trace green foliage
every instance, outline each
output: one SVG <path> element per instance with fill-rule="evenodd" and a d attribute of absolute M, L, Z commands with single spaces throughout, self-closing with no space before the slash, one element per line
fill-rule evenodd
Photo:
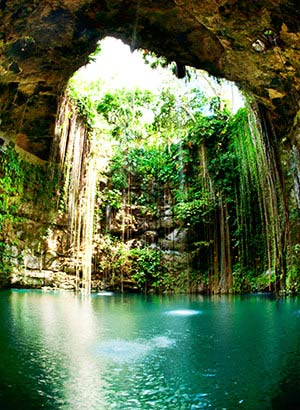
<path fill-rule="evenodd" d="M 96 47 L 96 48 L 93 53 L 90 54 L 88 59 L 88 63 L 95 62 L 98 56 L 100 55 L 101 51 L 101 45 L 98 43 Z"/>
<path fill-rule="evenodd" d="M 122 280 L 128 280 L 136 284 L 137 288 L 141 291 L 150 292 L 148 291 L 159 292 L 165 291 L 165 284 L 166 272 L 161 262 L 162 253 L 160 250 L 143 247 L 139 247 L 131 248 L 111 235 L 107 234 L 102 237 L 101 250 L 101 260 L 99 268 L 104 272 L 110 272 L 110 285 L 114 286 Z"/>
<path fill-rule="evenodd" d="M 68 89 L 68 94 L 71 100 L 75 106 L 78 114 L 86 126 L 88 130 L 92 130 L 95 125 L 95 121 L 97 114 L 96 109 L 94 103 L 88 95 L 85 95 L 78 91 L 76 84 L 70 83 Z"/>
<path fill-rule="evenodd" d="M 125 171 L 126 169 L 126 158 L 122 152 L 121 150 L 116 152 L 114 156 L 112 156 L 110 163 L 109 176 L 110 174 L 110 184 L 113 188 L 112 189 L 120 191 L 127 188 L 127 176 Z"/>
<path fill-rule="evenodd" d="M 113 214 L 115 235 L 118 240 L 130 239 L 134 217 L 147 214 L 159 220 L 161 209 L 167 204 L 172 207 L 171 212 L 174 217 L 174 225 L 188 230 L 188 245 L 191 251 L 191 272 L 201 272 L 202 283 L 207 288 L 214 286 L 216 291 L 221 275 L 231 275 L 233 265 L 233 291 L 243 291 L 264 288 L 274 281 L 272 275 L 264 275 L 270 266 L 275 266 L 275 260 L 270 260 L 275 254 L 275 219 L 266 188 L 268 180 L 263 174 L 268 165 L 264 156 L 263 141 L 256 140 L 249 125 L 249 111 L 241 109 L 234 115 L 230 114 L 219 97 L 208 98 L 198 89 L 191 89 L 184 95 L 166 88 L 159 95 L 140 90 L 128 91 L 124 89 L 102 93 L 93 86 L 80 95 L 74 94 L 78 109 L 88 124 L 95 124 L 101 120 L 109 131 L 113 148 L 108 168 L 103 174 L 107 182 L 98 194 L 102 207 L 100 213 L 103 219 L 108 204 Z M 120 245 L 122 251 L 114 253 L 117 271 L 123 265 L 116 261 L 121 259 L 141 289 L 155 288 L 155 282 L 161 290 L 169 280 L 171 289 L 172 278 L 161 271 L 161 260 L 148 248 L 137 249 L 135 254 Z M 144 56 L 155 65 L 162 63 L 147 52 Z M 158 280 L 151 266 L 155 266 L 163 280 Z M 295 267 L 291 279 L 298 275 Z M 268 230 L 267 222 L 273 227 Z"/>
<path fill-rule="evenodd" d="M 150 65 L 150 67 L 154 69 L 154 68 L 161 67 L 166 68 L 169 64 L 169 63 L 165 57 L 158 57 L 155 53 L 148 50 L 143 50 L 143 54 L 142 55 L 145 62 L 145 63 Z"/>
<path fill-rule="evenodd" d="M 138 248 L 132 250 L 130 255 L 133 261 L 132 264 L 132 271 L 131 278 L 136 282 L 139 289 L 141 290 L 148 291 L 152 289 L 156 291 L 162 291 L 163 279 L 164 273 L 163 268 L 161 264 L 161 251 L 154 249 L 146 248 L 138 249 Z"/>
<path fill-rule="evenodd" d="M 299 294 L 300 292 L 300 244 L 298 243 L 297 243 L 293 245 L 288 249 L 288 254 L 290 262 L 290 265 L 288 270 L 287 279 L 287 291 L 291 293 L 292 294 Z"/>
<path fill-rule="evenodd" d="M 17 212 L 21 206 L 23 195 L 25 181 L 27 180 L 26 175 L 23 171 L 20 159 L 11 146 L 7 148 L 1 152 L 0 159 L 0 229 L 3 229 L 4 223 L 8 221 L 13 222 L 19 219 Z"/>
<path fill-rule="evenodd" d="M 11 251 L 11 246 L 18 245 L 19 240 L 16 234 L 19 225 L 26 220 L 29 214 L 32 219 L 34 212 L 48 213 L 50 224 L 51 216 L 51 212 L 55 210 L 55 202 L 53 202 L 53 197 L 55 190 L 56 182 L 55 172 L 52 173 L 53 178 L 49 178 L 50 171 L 43 166 L 39 165 L 34 165 L 23 160 L 16 152 L 12 146 L 9 146 L 0 152 L 0 240 L 0 270 L 5 278 L 11 269 L 11 262 L 12 258 Z"/>
<path fill-rule="evenodd" d="M 121 208 L 122 200 L 122 192 L 116 189 L 111 189 L 105 188 L 102 192 L 102 193 L 101 197 L 104 205 L 110 205 L 113 209 L 118 210 Z"/>
<path fill-rule="evenodd" d="M 5 288 L 9 283 L 9 278 L 11 271 L 11 266 L 12 268 L 11 261 L 11 253 L 6 243 L 0 242 L 0 289 Z"/>
<path fill-rule="evenodd" d="M 233 274 L 233 285 L 231 290 L 233 293 L 254 292 L 263 291 L 261 292 L 267 291 L 274 285 L 275 281 L 275 275 L 274 271 L 268 272 L 257 272 L 257 270 L 248 268 L 246 266 L 242 266 L 240 262 L 238 262 L 234 265 Z"/>
<path fill-rule="evenodd" d="M 191 255 L 195 260 L 208 258 L 212 249 L 212 240 L 199 236 L 198 230 L 200 225 L 202 230 L 212 222 L 218 205 L 217 195 L 226 196 L 228 204 L 234 200 L 235 189 L 237 178 L 237 163 L 233 145 L 228 134 L 231 124 L 231 119 L 227 111 L 218 111 L 219 101 L 212 101 L 210 116 L 205 116 L 200 107 L 195 104 L 193 115 L 187 114 L 183 105 L 169 92 L 164 92 L 161 97 L 160 107 L 156 108 L 153 124 L 147 128 L 159 136 L 152 141 L 142 145 L 140 139 L 135 135 L 134 139 L 124 138 L 121 145 L 116 145 L 110 164 L 107 189 L 103 192 L 103 204 L 113 203 L 114 191 L 127 196 L 126 203 L 136 206 L 145 207 L 155 215 L 161 207 L 166 196 L 172 201 L 174 217 L 178 226 L 188 227 L 191 233 Z M 162 272 L 162 265 L 157 250 L 145 248 L 137 249 L 127 255 L 130 260 L 126 265 L 130 274 L 141 290 L 185 288 L 175 273 Z M 120 117 L 109 109 L 115 104 L 115 99 L 107 95 L 101 109 L 107 120 L 116 124 Z M 207 152 L 207 164 L 203 164 L 199 151 L 204 146 Z M 200 277 L 205 287 L 208 287 L 208 275 L 204 272 Z M 128 117 L 128 113 L 123 110 L 127 103 L 123 102 L 122 120 Z M 207 182 L 204 176 L 208 172 L 211 176 L 211 183 Z M 196 95 L 195 100 L 201 100 L 201 95 Z M 114 109 L 120 113 L 118 104 Z M 121 207 L 121 197 L 117 203 Z M 208 184 L 213 184 L 213 189 Z"/>
<path fill-rule="evenodd" d="M 155 96 L 149 91 L 144 91 L 137 89 L 130 91 L 121 88 L 113 93 L 107 93 L 96 103 L 96 110 L 99 115 L 102 115 L 111 127 L 111 136 L 125 145 L 131 141 L 142 140 L 147 136 L 146 130 L 147 128 L 145 116 L 155 108 Z"/>
<path fill-rule="evenodd" d="M 230 118 L 228 114 L 223 112 L 219 112 L 212 115 L 206 116 L 201 113 L 197 113 L 196 122 L 192 126 L 189 132 L 188 140 L 194 143 L 199 144 L 203 142 L 211 149 L 216 149 L 220 146 L 219 144 L 225 143 L 228 136 L 226 133 L 226 126 Z"/>
<path fill-rule="evenodd" d="M 203 192 L 199 199 L 194 199 L 192 198 L 189 200 L 179 202 L 174 206 L 174 210 L 175 216 L 178 220 L 182 222 L 187 226 L 194 226 L 200 223 L 207 214 L 215 209 L 214 203 L 211 198 L 210 194 Z"/>
<path fill-rule="evenodd" d="M 104 203 L 109 203 L 115 192 L 121 193 L 128 189 L 129 185 L 132 184 L 140 186 L 140 193 L 135 199 L 132 195 L 131 200 L 137 205 L 146 206 L 150 209 L 155 209 L 158 203 L 167 187 L 174 190 L 178 184 L 180 171 L 178 162 L 178 158 L 173 145 L 169 150 L 164 146 L 129 147 L 125 150 L 118 146 L 116 151 L 110 162 L 109 177 L 109 184 L 108 189 L 104 191 Z"/>

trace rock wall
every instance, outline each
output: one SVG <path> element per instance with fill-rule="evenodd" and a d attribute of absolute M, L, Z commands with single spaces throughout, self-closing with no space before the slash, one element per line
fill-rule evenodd
<path fill-rule="evenodd" d="M 17 143 L 14 145 L 3 139 L 0 156 L 0 287 L 6 286 L 28 288 L 36 288 L 47 287 L 74 290 L 81 286 L 81 279 L 79 274 L 82 270 L 81 239 L 77 244 L 77 234 L 83 229 L 79 222 L 82 197 L 85 187 L 84 179 L 86 174 L 85 161 L 88 150 L 88 144 L 85 139 L 87 132 L 76 112 L 67 99 L 63 99 L 60 119 L 57 123 L 57 145 L 53 146 L 52 159 L 49 163 L 42 161 L 20 148 Z"/>
<path fill-rule="evenodd" d="M 296 0 L 274 0 L 249 2 L 233 0 L 168 0 L 164 1 L 128 0 L 63 0 L 59 1 L 39 0 L 1 0 L 0 5 L 0 92 L 1 134 L 16 140 L 19 145 L 42 158 L 48 158 L 54 131 L 54 125 L 58 101 L 68 79 L 77 69 L 88 61 L 88 56 L 95 48 L 98 40 L 108 35 L 118 37 L 135 48 L 140 47 L 150 49 L 181 65 L 190 65 L 236 82 L 249 92 L 268 109 L 278 136 L 284 138 L 290 135 L 298 110 L 300 79 L 300 26 L 300 9 Z"/>

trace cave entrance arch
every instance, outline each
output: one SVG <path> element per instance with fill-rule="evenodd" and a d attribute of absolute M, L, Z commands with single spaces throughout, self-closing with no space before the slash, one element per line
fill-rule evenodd
<path fill-rule="evenodd" d="M 44 0 L 38 2 L 26 1 L 24 5 L 14 0 L 0 3 L 2 26 L 0 44 L 1 52 L 0 87 L 1 133 L 16 140 L 19 145 L 43 159 L 48 159 L 53 135 L 58 103 L 67 81 L 76 70 L 87 62 L 88 56 L 95 48 L 98 41 L 108 35 L 119 38 L 134 48 L 142 48 L 151 50 L 181 64 L 204 69 L 212 74 L 236 82 L 249 91 L 268 111 L 277 134 L 282 138 L 290 133 L 298 110 L 297 95 L 300 85 L 300 51 L 296 45 L 299 40 L 299 8 L 294 1 L 281 0 L 269 2 L 204 1 L 161 0 L 145 1 L 113 0 L 101 1 L 87 0 L 52 2 Z"/>

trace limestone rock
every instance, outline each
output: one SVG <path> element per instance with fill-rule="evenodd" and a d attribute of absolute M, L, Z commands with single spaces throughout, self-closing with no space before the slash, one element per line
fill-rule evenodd
<path fill-rule="evenodd" d="M 24 266 L 28 269 L 34 270 L 36 269 L 40 269 L 41 265 L 41 259 L 40 257 L 26 252 L 23 256 L 23 260 Z"/>

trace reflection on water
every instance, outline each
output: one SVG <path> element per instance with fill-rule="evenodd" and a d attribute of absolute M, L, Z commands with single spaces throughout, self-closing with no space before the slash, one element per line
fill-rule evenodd
<path fill-rule="evenodd" d="M 166 314 L 174 316 L 190 316 L 197 315 L 201 313 L 203 313 L 202 312 L 198 310 L 188 309 L 177 309 L 175 310 L 167 311 Z"/>
<path fill-rule="evenodd" d="M 113 296 L 114 294 L 113 292 L 107 291 L 101 291 L 96 294 L 99 296 Z"/>
<path fill-rule="evenodd" d="M 234 409 L 261 410 L 300 409 L 300 303 L 299 299 L 276 301 L 269 297 L 252 295 L 248 297 L 218 297 L 206 298 L 194 296 L 164 297 L 126 296 L 114 295 L 108 298 L 98 294 L 90 297 L 76 296 L 70 293 L 27 291 L 2 291 L 0 295 L 0 409 L 61 409 L 66 410 L 145 409 L 169 410 L 202 409 Z"/>
<path fill-rule="evenodd" d="M 134 360 L 138 360 L 144 358 L 148 354 L 153 353 L 155 349 L 160 348 L 168 348 L 175 345 L 175 340 L 169 338 L 165 336 L 158 336 L 148 340 L 127 341 L 125 340 L 116 340 L 106 341 L 99 344 L 94 350 L 95 356 L 100 355 L 103 361 L 110 360 L 121 363 L 130 362 Z"/>
<path fill-rule="evenodd" d="M 145 356 L 150 350 L 151 346 L 146 343 L 132 341 L 132 342 L 121 340 L 112 340 L 114 341 L 103 342 L 95 351 L 96 354 L 100 354 L 102 360 L 112 360 L 121 363 L 139 359 Z"/>

